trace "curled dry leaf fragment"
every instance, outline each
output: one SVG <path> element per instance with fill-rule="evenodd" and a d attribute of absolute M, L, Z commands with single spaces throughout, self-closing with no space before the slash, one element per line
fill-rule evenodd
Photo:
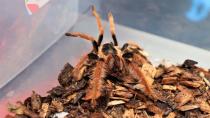
<path fill-rule="evenodd" d="M 144 65 L 143 63 L 142 69 L 146 74 L 147 76 L 151 76 L 153 79 L 155 77 L 156 73 L 157 72 L 155 67 L 153 67 L 153 65 L 146 63 Z"/>
<path fill-rule="evenodd" d="M 199 74 L 202 78 L 206 84 L 207 85 L 210 87 L 210 82 L 209 81 L 205 76 L 203 72 L 200 72 Z"/>
<path fill-rule="evenodd" d="M 114 86 L 116 87 L 116 89 L 112 91 L 127 91 L 129 90 L 124 87 L 120 86 Z"/>
<path fill-rule="evenodd" d="M 47 103 L 43 103 L 41 109 L 40 114 L 39 112 L 39 116 L 42 118 L 44 118 L 48 117 L 49 104 Z"/>
<path fill-rule="evenodd" d="M 165 71 L 165 68 L 162 66 L 160 66 L 156 68 L 155 78 L 157 78 L 163 75 Z"/>
<path fill-rule="evenodd" d="M 152 117 L 155 118 L 162 118 L 162 114 L 156 114 Z"/>
<path fill-rule="evenodd" d="M 130 109 L 139 109 L 137 108 L 141 109 L 146 108 L 146 104 L 145 103 L 138 100 L 131 100 L 128 102 L 126 102 L 125 106 Z"/>
<path fill-rule="evenodd" d="M 35 110 L 39 110 L 41 106 L 41 100 L 40 95 L 36 94 L 35 91 L 33 91 L 31 97 L 31 101 L 32 109 Z"/>
<path fill-rule="evenodd" d="M 23 114 L 24 112 L 24 107 L 14 105 L 10 104 L 8 104 L 8 110 L 13 113 L 18 114 Z"/>
<path fill-rule="evenodd" d="M 177 89 L 176 86 L 168 85 L 163 85 L 163 89 L 168 90 L 174 90 L 175 91 Z"/>
<path fill-rule="evenodd" d="M 180 78 L 178 79 L 181 80 L 185 81 L 190 80 L 197 81 L 201 80 L 199 76 L 197 74 L 187 71 L 183 71 Z"/>
<path fill-rule="evenodd" d="M 146 105 L 142 105 L 136 108 L 136 109 L 140 110 L 138 109 L 144 109 L 148 107 Z"/>
<path fill-rule="evenodd" d="M 38 115 L 27 108 L 20 102 L 16 103 L 19 104 L 17 106 L 11 105 L 9 106 L 9 110 L 14 113 L 18 115 L 24 115 L 28 116 L 32 118 L 39 118 L 39 116 Z"/>
<path fill-rule="evenodd" d="M 52 103 L 52 104 L 56 109 L 59 113 L 60 112 L 64 110 L 64 106 L 63 106 L 62 102 L 61 102 L 57 100 L 53 100 Z"/>
<path fill-rule="evenodd" d="M 165 118 L 175 118 L 176 116 L 177 115 L 173 112 L 169 113 L 169 115 Z"/>
<path fill-rule="evenodd" d="M 197 88 L 201 86 L 202 84 L 202 82 L 200 81 L 180 81 L 179 83 L 186 86 L 191 87 Z"/>
<path fill-rule="evenodd" d="M 75 99 L 77 95 L 77 93 L 74 93 L 70 95 L 67 97 L 67 102 L 71 101 Z"/>
<path fill-rule="evenodd" d="M 107 106 L 113 106 L 123 104 L 125 104 L 125 101 L 121 100 L 112 100 L 114 101 L 110 101 Z"/>
<path fill-rule="evenodd" d="M 181 92 L 178 93 L 175 98 L 175 102 L 176 102 L 180 103 L 178 105 L 178 107 L 183 105 L 190 101 L 193 97 L 193 93 L 188 89 L 182 86 L 178 86 L 178 88 Z"/>
<path fill-rule="evenodd" d="M 129 92 L 120 91 L 116 91 L 115 93 L 114 91 L 114 96 L 119 96 L 125 98 L 132 98 L 133 96 L 133 94 Z"/>
<path fill-rule="evenodd" d="M 62 112 L 54 114 L 52 118 L 65 118 L 65 116 L 66 116 L 70 113 L 65 112 Z"/>
<path fill-rule="evenodd" d="M 181 73 L 182 73 L 181 69 L 178 67 L 173 65 L 171 66 L 170 67 L 166 69 L 166 73 L 168 73 L 163 76 L 165 77 L 176 76 Z"/>
<path fill-rule="evenodd" d="M 113 118 L 107 114 L 103 112 L 102 113 L 103 117 L 106 118 Z"/>
<path fill-rule="evenodd" d="M 175 84 L 177 81 L 177 77 L 165 77 L 162 79 L 162 83 L 165 84 Z"/>
<path fill-rule="evenodd" d="M 210 114 L 210 105 L 204 100 L 198 100 L 199 103 L 198 103 L 200 107 L 201 110 L 205 112 Z"/>
<path fill-rule="evenodd" d="M 184 105 L 177 108 L 182 111 L 186 111 L 194 109 L 199 108 L 199 105 L 195 105 L 192 104 L 188 105 Z"/>
<path fill-rule="evenodd" d="M 156 114 L 161 114 L 162 116 L 163 112 L 159 107 L 158 107 L 153 104 L 148 104 L 147 107 L 148 111 L 149 111 Z"/>
<path fill-rule="evenodd" d="M 122 100 L 128 102 L 130 99 L 119 97 L 110 97 L 110 99 L 115 100 Z"/>
<path fill-rule="evenodd" d="M 59 81 L 60 85 L 65 86 L 67 86 L 70 80 L 69 79 L 71 72 L 72 74 L 73 67 L 68 63 L 66 63 L 58 76 L 58 83 Z"/>
<path fill-rule="evenodd" d="M 129 109 L 125 110 L 125 111 L 122 117 L 125 118 L 135 118 L 134 110 L 132 109 Z"/>

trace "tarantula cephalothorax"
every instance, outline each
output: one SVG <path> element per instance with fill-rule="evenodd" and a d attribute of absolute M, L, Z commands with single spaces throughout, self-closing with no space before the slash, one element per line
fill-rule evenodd
<path fill-rule="evenodd" d="M 90 100 L 96 106 L 96 101 L 102 94 L 103 89 L 104 79 L 108 76 L 113 76 L 119 80 L 123 82 L 132 83 L 140 90 L 145 94 L 150 97 L 155 98 L 154 92 L 153 91 L 152 86 L 154 75 L 150 70 L 155 70 L 151 64 L 148 60 L 143 51 L 139 46 L 133 43 L 128 43 L 124 44 L 122 48 L 119 47 L 115 33 L 115 26 L 113 17 L 111 11 L 108 15 L 110 26 L 110 31 L 114 42 L 103 44 L 101 44 L 103 39 L 104 30 L 99 15 L 96 11 L 94 7 L 92 7 L 92 12 L 96 19 L 99 32 L 98 40 L 91 36 L 83 33 L 76 32 L 66 33 L 66 36 L 79 37 L 87 40 L 92 42 L 93 49 L 90 53 L 83 57 L 75 67 L 72 73 L 73 78 L 78 81 L 82 78 L 87 70 L 91 70 L 90 80 L 88 86 L 84 100 Z"/>

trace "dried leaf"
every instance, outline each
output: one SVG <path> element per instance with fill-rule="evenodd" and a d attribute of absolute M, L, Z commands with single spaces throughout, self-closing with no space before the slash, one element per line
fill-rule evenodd
<path fill-rule="evenodd" d="M 20 106 L 22 105 L 18 106 L 10 104 L 8 104 L 8 110 L 13 113 L 18 114 L 24 114 L 24 107 Z"/>
<path fill-rule="evenodd" d="M 145 72 L 146 76 L 151 76 L 151 78 L 154 78 L 156 73 L 156 69 L 157 68 L 153 67 L 153 65 L 146 63 L 145 62 L 142 66 L 142 71 Z"/>
<path fill-rule="evenodd" d="M 90 118 L 103 118 L 103 114 L 99 112 L 95 112 L 91 114 Z"/>
<path fill-rule="evenodd" d="M 11 105 L 9 106 L 9 110 L 14 113 L 20 115 L 26 115 L 32 118 L 39 118 L 39 116 L 38 115 L 27 108 L 20 102 L 16 103 L 19 105 L 17 106 Z"/>
<path fill-rule="evenodd" d="M 40 95 L 36 94 L 35 91 L 33 91 L 31 97 L 31 101 L 32 109 L 35 110 L 39 110 L 41 106 L 41 100 Z"/>
<path fill-rule="evenodd" d="M 205 76 L 203 72 L 200 72 L 199 74 L 201 78 L 202 76 L 202 78 L 206 84 L 207 85 L 210 87 L 210 82 L 209 81 Z"/>
<path fill-rule="evenodd" d="M 180 81 L 180 84 L 190 87 L 198 88 L 199 87 L 202 85 L 202 82 L 198 81 Z"/>
<path fill-rule="evenodd" d="M 132 98 L 133 96 L 134 95 L 129 92 L 119 91 L 117 91 L 113 93 L 115 97 L 116 96 L 119 96 L 125 98 Z"/>
<path fill-rule="evenodd" d="M 146 111 L 144 109 L 143 112 L 144 117 L 149 118 L 150 118 Z"/>
<path fill-rule="evenodd" d="M 122 100 L 128 102 L 130 99 L 119 97 L 110 97 L 110 99 L 115 100 Z"/>
<path fill-rule="evenodd" d="M 39 116 L 42 118 L 44 118 L 48 117 L 49 104 L 47 103 L 43 103 L 41 109 L 40 114 L 39 112 Z"/>
<path fill-rule="evenodd" d="M 124 87 L 120 86 L 115 86 L 115 90 L 113 91 L 128 91 L 128 89 Z"/>
<path fill-rule="evenodd" d="M 103 112 L 102 113 L 104 118 L 113 118 L 107 114 Z"/>
<path fill-rule="evenodd" d="M 193 97 L 193 93 L 188 89 L 184 87 L 180 86 L 178 86 L 178 88 L 181 92 L 178 93 L 175 98 L 175 102 L 178 102 L 179 103 L 178 107 L 183 105 L 190 101 Z"/>
<path fill-rule="evenodd" d="M 74 100 L 76 98 L 77 94 L 78 93 L 74 93 L 70 95 L 67 97 L 67 100 L 68 102 Z"/>
<path fill-rule="evenodd" d="M 148 105 L 147 103 L 147 107 L 148 111 L 149 111 L 156 114 L 161 114 L 162 116 L 163 112 L 159 107 L 158 107 L 153 104 L 149 103 Z"/>
<path fill-rule="evenodd" d="M 165 77 L 162 79 L 162 83 L 165 84 L 173 84 L 177 82 L 177 77 Z"/>
<path fill-rule="evenodd" d="M 70 113 L 64 112 L 59 112 L 61 113 L 57 113 L 53 115 L 53 118 L 65 118 L 65 116 L 66 116 Z"/>
<path fill-rule="evenodd" d="M 199 76 L 197 74 L 195 75 L 194 73 L 187 71 L 183 71 L 183 73 L 182 73 L 180 78 L 178 79 L 181 80 L 185 80 L 183 81 L 189 80 L 193 80 L 197 81 L 201 80 Z"/>
<path fill-rule="evenodd" d="M 144 109 L 148 107 L 145 105 L 143 105 L 136 108 L 136 109 L 140 110 L 138 109 Z"/>
<path fill-rule="evenodd" d="M 131 100 L 125 104 L 126 107 L 130 109 L 132 108 L 133 109 L 137 109 L 139 106 L 140 110 L 142 107 L 143 105 L 146 109 L 146 107 L 145 103 L 140 101 L 141 100 L 132 100 L 134 99 Z M 141 108 L 140 108 L 140 107 L 141 107 Z"/>
<path fill-rule="evenodd" d="M 156 114 L 152 117 L 155 118 L 162 118 L 162 114 Z"/>
<path fill-rule="evenodd" d="M 125 102 L 121 100 L 112 100 L 114 101 L 110 101 L 107 106 L 115 106 L 116 105 L 125 104 Z"/>
<path fill-rule="evenodd" d="M 66 63 L 60 73 L 58 77 L 58 82 L 59 80 L 60 85 L 65 86 L 67 86 L 70 80 L 69 79 L 70 76 L 74 68 L 68 63 Z"/>
<path fill-rule="evenodd" d="M 54 99 L 53 101 L 52 99 L 52 104 L 56 109 L 58 112 L 62 112 L 64 110 L 64 106 L 63 106 L 62 102 L 59 101 Z"/>
<path fill-rule="evenodd" d="M 126 109 L 122 117 L 125 118 L 135 118 L 134 110 L 132 109 L 128 109 L 127 111 Z"/>
<path fill-rule="evenodd" d="M 195 105 L 192 104 L 188 105 L 184 105 L 177 108 L 182 111 L 186 111 L 194 109 L 199 108 L 199 105 Z"/>
<path fill-rule="evenodd" d="M 199 118 L 210 118 L 210 114 L 206 114 L 204 115 L 200 115 Z"/>
<path fill-rule="evenodd" d="M 210 106 L 206 101 L 201 99 L 202 100 L 198 100 L 199 103 L 198 103 L 200 107 L 201 110 L 207 113 L 210 113 Z"/>
<path fill-rule="evenodd" d="M 163 85 L 163 89 L 168 90 L 174 90 L 175 91 L 177 89 L 176 86 L 168 85 Z"/>
<path fill-rule="evenodd" d="M 165 118 L 175 118 L 176 116 L 177 115 L 173 112 L 169 113 L 169 115 Z"/>
<path fill-rule="evenodd" d="M 164 67 L 160 66 L 156 68 L 155 78 L 157 78 L 164 74 L 165 70 Z"/>
<path fill-rule="evenodd" d="M 206 78 L 210 79 L 210 69 L 200 68 L 202 67 L 196 67 L 196 69 L 198 72 L 202 72 L 205 76 Z"/>
<path fill-rule="evenodd" d="M 164 77 L 167 77 L 176 76 L 181 73 L 182 73 L 181 69 L 176 66 L 173 65 L 171 66 L 170 67 L 166 69 L 167 74 L 164 75 Z"/>

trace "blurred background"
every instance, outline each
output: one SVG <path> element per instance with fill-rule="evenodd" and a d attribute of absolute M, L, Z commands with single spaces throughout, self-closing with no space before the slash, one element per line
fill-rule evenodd
<path fill-rule="evenodd" d="M 84 1 L 80 2 L 79 10 L 81 12 L 89 6 L 87 5 L 95 4 L 101 15 L 103 19 L 107 19 L 107 15 L 108 11 L 112 11 L 113 14 L 117 23 L 140 30 L 154 34 L 184 43 L 188 44 L 208 50 L 210 50 L 210 0 L 93 0 L 91 1 Z"/>

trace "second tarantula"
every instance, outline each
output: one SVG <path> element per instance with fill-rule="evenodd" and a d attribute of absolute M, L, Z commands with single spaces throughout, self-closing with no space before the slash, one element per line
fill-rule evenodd
<path fill-rule="evenodd" d="M 102 44 L 104 29 L 101 22 L 99 14 L 96 11 L 94 7 L 92 7 L 92 13 L 96 18 L 98 28 L 99 32 L 98 40 L 91 36 L 90 35 L 78 32 L 74 32 L 66 33 L 66 36 L 79 37 L 86 40 L 91 41 L 93 46 L 93 50 L 88 54 L 81 58 L 79 62 L 75 67 L 72 73 L 74 79 L 77 81 L 81 80 L 84 75 L 85 71 L 91 70 L 90 80 L 88 86 L 84 100 L 91 100 L 92 104 L 96 104 L 96 100 L 102 95 L 104 80 L 107 76 L 114 76 L 118 80 L 125 82 L 132 82 L 136 83 L 140 85 L 139 87 L 141 91 L 145 94 L 150 97 L 155 98 L 152 86 L 154 74 L 151 72 L 146 71 L 152 69 L 145 69 L 153 67 L 150 62 L 145 55 L 144 51 L 137 45 L 133 43 L 125 43 L 121 49 L 118 45 L 118 42 L 115 33 L 115 28 L 114 19 L 111 11 L 108 15 L 110 26 L 110 31 L 112 36 L 113 42 Z M 90 64 L 91 61 L 91 66 Z"/>

